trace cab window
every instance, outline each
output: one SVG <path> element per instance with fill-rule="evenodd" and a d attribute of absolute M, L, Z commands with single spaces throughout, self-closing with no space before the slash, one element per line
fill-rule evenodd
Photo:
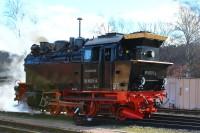
<path fill-rule="evenodd" d="M 91 61 L 92 53 L 91 49 L 85 49 L 84 54 L 84 61 L 89 62 L 87 61 Z"/>

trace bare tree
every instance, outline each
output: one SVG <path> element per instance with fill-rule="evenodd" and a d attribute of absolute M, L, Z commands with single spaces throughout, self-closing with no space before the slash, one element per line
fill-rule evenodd
<path fill-rule="evenodd" d="M 27 2 L 25 5 L 25 0 L 7 0 L 5 5 L 4 16 L 6 17 L 5 21 L 6 19 L 6 24 L 10 29 L 14 31 L 19 38 L 20 38 L 22 34 L 22 30 L 24 23 L 25 22 L 31 22 L 26 24 L 33 24 L 35 25 L 36 23 L 37 25 L 38 19 L 35 15 L 31 14 L 30 13 L 27 8 Z M 26 20 L 27 20 L 29 21 L 25 21 Z"/>
<path fill-rule="evenodd" d="M 22 36 L 21 35 L 21 25 L 20 25 L 23 20 L 25 16 L 24 4 L 22 0 L 8 0 L 6 3 L 5 8 L 6 6 L 6 8 L 4 12 L 4 13 L 7 18 L 7 24 L 10 28 L 15 30 L 17 33 L 18 37 Z"/>
<path fill-rule="evenodd" d="M 192 10 L 200 10 L 199 6 L 200 8 L 200 1 L 198 0 L 179 0 L 179 1 L 181 5 L 185 5 L 189 6 Z"/>
<path fill-rule="evenodd" d="M 121 18 L 118 19 L 110 18 L 108 22 L 102 22 L 101 24 L 97 24 L 94 29 L 93 33 L 97 34 L 95 35 L 100 35 L 112 32 L 123 33 L 127 33 L 131 32 L 132 23 L 125 20 Z"/>
<path fill-rule="evenodd" d="M 195 9 L 194 11 L 191 7 L 187 6 L 181 6 L 179 11 L 178 18 L 178 19 L 175 26 L 175 30 L 180 37 L 181 38 L 177 38 L 177 42 L 178 42 L 182 43 L 186 45 L 186 57 L 188 69 L 188 76 L 190 76 L 189 74 L 191 73 L 191 69 L 190 69 L 192 64 L 195 57 L 194 54 L 194 50 L 192 46 L 193 45 L 200 41 L 200 12 L 197 10 Z"/>
<path fill-rule="evenodd" d="M 125 33 L 133 32 L 131 31 L 132 29 L 132 25 L 133 23 L 128 21 L 121 18 L 117 19 L 111 18 L 108 23 L 110 26 L 112 30 L 112 32 Z"/>
<path fill-rule="evenodd" d="M 175 26 L 175 30 L 180 32 L 180 34 L 182 34 L 181 42 L 184 42 L 185 45 L 188 45 L 193 44 L 199 41 L 200 37 L 200 12 L 193 10 L 189 7 L 183 6 L 181 6 L 179 11 L 178 18 L 178 19 Z"/>
<path fill-rule="evenodd" d="M 106 23 L 102 23 L 100 24 L 98 25 L 97 23 L 94 29 L 93 32 L 93 33 L 97 35 L 101 35 L 111 32 L 109 25 Z"/>
<path fill-rule="evenodd" d="M 138 30 L 141 31 L 147 31 L 162 35 L 167 36 L 172 32 L 173 26 L 172 24 L 168 23 L 161 22 L 159 21 L 160 22 L 150 23 L 138 23 Z"/>

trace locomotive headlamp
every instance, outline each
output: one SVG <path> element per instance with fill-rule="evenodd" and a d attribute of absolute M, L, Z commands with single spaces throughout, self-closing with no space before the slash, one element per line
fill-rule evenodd
<path fill-rule="evenodd" d="M 155 100 L 154 98 L 154 103 L 156 107 L 160 107 L 162 103 L 162 100 L 158 98 L 156 98 Z"/>
<path fill-rule="evenodd" d="M 19 91 L 19 86 L 20 80 L 16 80 L 15 83 L 14 89 L 15 91 Z"/>
<path fill-rule="evenodd" d="M 165 87 L 167 83 L 167 79 L 165 78 L 160 80 L 161 86 L 163 89 Z"/>
<path fill-rule="evenodd" d="M 139 87 L 143 87 L 144 86 L 146 81 L 144 77 L 141 77 L 140 82 L 140 83 Z"/>
<path fill-rule="evenodd" d="M 167 79 L 165 77 L 163 80 L 163 85 L 164 87 L 167 83 Z"/>
<path fill-rule="evenodd" d="M 19 91 L 19 86 L 14 86 L 14 90 L 17 91 Z"/>

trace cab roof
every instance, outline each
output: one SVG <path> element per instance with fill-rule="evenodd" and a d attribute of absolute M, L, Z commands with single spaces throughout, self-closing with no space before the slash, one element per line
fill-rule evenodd
<path fill-rule="evenodd" d="M 87 45 L 91 45 L 106 44 L 117 43 L 121 41 L 122 40 L 124 35 L 119 33 L 108 33 L 105 35 L 99 36 L 96 38 L 90 40 L 85 43 L 86 47 Z"/>
<path fill-rule="evenodd" d="M 85 43 L 85 46 L 92 45 L 109 44 L 114 43 L 118 43 L 122 42 L 122 46 L 123 44 L 138 45 L 143 45 L 147 46 L 160 47 L 162 44 L 167 38 L 167 37 L 152 33 L 143 31 L 139 31 L 141 32 L 136 32 L 128 34 L 112 33 L 108 33 L 105 35 L 99 36 L 96 38 L 90 40 Z"/>

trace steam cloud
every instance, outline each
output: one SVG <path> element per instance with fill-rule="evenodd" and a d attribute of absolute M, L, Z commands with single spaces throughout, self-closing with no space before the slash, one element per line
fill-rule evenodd
<path fill-rule="evenodd" d="M 15 100 L 14 102 L 15 93 L 14 90 L 15 82 L 17 79 L 25 81 L 24 80 L 23 63 L 23 56 L 10 55 L 11 61 L 11 63 L 4 63 L 4 67 L 7 67 L 4 72 L 9 78 L 6 82 L 2 83 L 1 82 L 0 89 L 0 110 L 3 111 L 8 111 L 21 112 L 28 111 L 28 109 L 25 104 L 22 104 L 18 106 L 18 104 Z"/>
<path fill-rule="evenodd" d="M 14 101 L 15 93 L 14 89 L 15 83 L 16 80 L 25 81 L 25 76 L 23 64 L 24 63 L 25 51 L 26 48 L 24 47 L 25 43 L 26 42 L 22 41 L 14 35 L 14 33 L 1 24 L 0 27 L 3 32 L 0 32 L 0 51 L 3 51 L 8 54 L 8 57 L 1 57 L 0 64 L 1 71 L 0 72 L 0 77 L 9 77 L 7 78 L 9 79 L 4 82 L 0 82 L 0 111 L 10 111 L 19 112 L 29 111 L 25 104 L 20 104 L 22 105 L 16 106 L 18 105 L 17 101 Z"/>

